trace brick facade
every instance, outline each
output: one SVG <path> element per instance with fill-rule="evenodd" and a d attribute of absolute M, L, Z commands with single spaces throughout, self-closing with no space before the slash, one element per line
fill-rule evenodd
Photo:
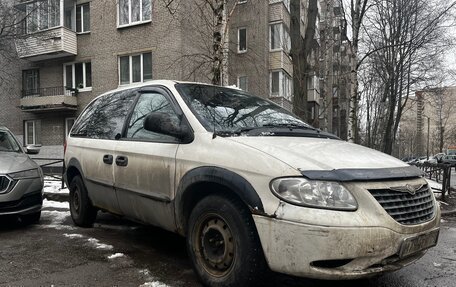
<path fill-rule="evenodd" d="M 102 93 L 119 87 L 119 56 L 152 52 L 152 79 L 168 79 L 211 82 L 210 62 L 203 65 L 197 59 L 188 56 L 194 54 L 203 54 L 210 55 L 210 48 L 212 44 L 212 33 L 198 16 L 199 11 L 192 1 L 181 1 L 179 8 L 172 14 L 161 1 L 153 0 L 151 21 L 120 28 L 117 24 L 117 1 L 107 0 L 76 0 L 75 5 L 90 3 L 90 33 L 77 34 L 77 55 L 63 54 L 52 59 L 36 58 L 10 63 L 12 74 L 10 78 L 10 85 L 2 85 L 0 89 L 0 104 L 2 108 L 0 115 L 0 123 L 9 127 L 21 140 L 25 140 L 25 121 L 35 121 L 35 133 L 39 134 L 36 142 L 45 146 L 62 146 L 65 138 L 65 119 L 76 117 L 93 98 Z M 280 22 L 289 27 L 290 15 L 283 1 L 252 0 L 237 6 L 229 21 L 230 52 L 229 57 L 229 85 L 237 85 L 238 77 L 247 77 L 249 91 L 257 96 L 270 97 L 270 71 L 279 68 L 292 77 L 291 58 L 284 52 L 274 52 L 281 56 L 276 58 L 270 51 L 270 24 Z M 64 105 L 57 109 L 41 108 L 21 109 L 22 71 L 28 69 L 39 69 L 39 89 L 59 88 L 66 91 L 64 87 L 65 64 L 91 62 L 92 88 L 83 90 L 76 94 L 77 104 L 74 108 Z M 238 37 L 238 28 L 247 28 L 247 52 L 237 53 Z M 280 102 L 287 108 L 291 109 L 290 103 L 281 98 Z M 234 2 L 230 1 L 228 6 L 232 7 Z M 73 7 L 67 5 L 65 9 Z"/>

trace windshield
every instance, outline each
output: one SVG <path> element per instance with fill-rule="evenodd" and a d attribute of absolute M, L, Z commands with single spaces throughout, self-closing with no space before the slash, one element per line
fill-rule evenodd
<path fill-rule="evenodd" d="M 313 129 L 309 125 L 279 106 L 267 100 L 251 95 L 239 90 L 213 86 L 193 84 L 178 84 L 177 88 L 188 105 L 193 111 L 203 125 L 208 131 L 225 132 L 237 132 L 256 128 L 267 127 L 301 127 Z"/>
<path fill-rule="evenodd" d="M 20 147 L 14 138 L 8 131 L 4 130 L 0 130 L 0 152 L 21 152 L 21 148 Z"/>

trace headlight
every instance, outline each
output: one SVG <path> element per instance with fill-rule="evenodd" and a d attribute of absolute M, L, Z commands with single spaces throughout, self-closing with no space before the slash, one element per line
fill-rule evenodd
<path fill-rule="evenodd" d="M 317 181 L 313 181 L 302 178 L 279 178 L 271 181 L 271 189 L 276 196 L 283 200 L 292 204 L 304 206 L 329 209 L 353 211 L 357 209 L 357 202 L 349 191 L 343 186 L 337 182 Z"/>
<path fill-rule="evenodd" d="M 14 179 L 32 178 L 36 178 L 40 177 L 40 173 L 39 173 L 38 169 L 30 169 L 32 170 L 27 170 L 14 173 L 10 173 L 9 176 Z"/>

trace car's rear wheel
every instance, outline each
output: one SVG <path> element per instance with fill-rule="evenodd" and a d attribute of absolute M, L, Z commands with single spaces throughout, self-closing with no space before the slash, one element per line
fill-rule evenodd
<path fill-rule="evenodd" d="M 211 195 L 201 200 L 193 209 L 190 216 L 187 233 L 187 248 L 195 270 L 201 281 L 208 286 L 243 286 L 258 285 L 258 279 L 264 268 L 264 258 L 259 240 L 252 217 L 248 209 L 238 200 L 234 198 L 227 198 L 216 195 Z"/>
<path fill-rule="evenodd" d="M 75 176 L 70 184 L 70 197 L 69 199 L 71 216 L 75 224 L 82 227 L 91 227 L 95 221 L 97 213 L 97 209 L 92 205 L 88 196 L 87 190 L 80 176 Z"/>

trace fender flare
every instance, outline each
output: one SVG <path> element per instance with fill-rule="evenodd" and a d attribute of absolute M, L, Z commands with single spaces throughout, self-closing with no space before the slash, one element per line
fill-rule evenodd
<path fill-rule="evenodd" d="M 206 167 L 198 167 L 187 172 L 181 179 L 177 189 L 175 200 L 176 226 L 177 225 L 178 232 L 185 234 L 187 217 L 186 219 L 187 211 L 185 205 L 192 196 L 192 194 L 198 193 L 198 190 L 193 190 L 192 187 L 198 184 L 211 183 L 223 186 L 228 190 L 236 195 L 249 207 L 252 212 L 253 210 L 264 213 L 264 208 L 261 200 L 257 193 L 250 183 L 243 177 L 229 170 L 218 167 L 208 166 Z"/>
<path fill-rule="evenodd" d="M 65 182 L 68 188 L 70 186 L 71 182 L 69 182 L 68 177 L 68 170 L 72 168 L 73 168 L 77 169 L 81 176 L 84 183 L 85 185 L 85 178 L 80 162 L 75 158 L 71 158 L 68 163 L 69 164 L 65 166 L 64 179 Z"/>

